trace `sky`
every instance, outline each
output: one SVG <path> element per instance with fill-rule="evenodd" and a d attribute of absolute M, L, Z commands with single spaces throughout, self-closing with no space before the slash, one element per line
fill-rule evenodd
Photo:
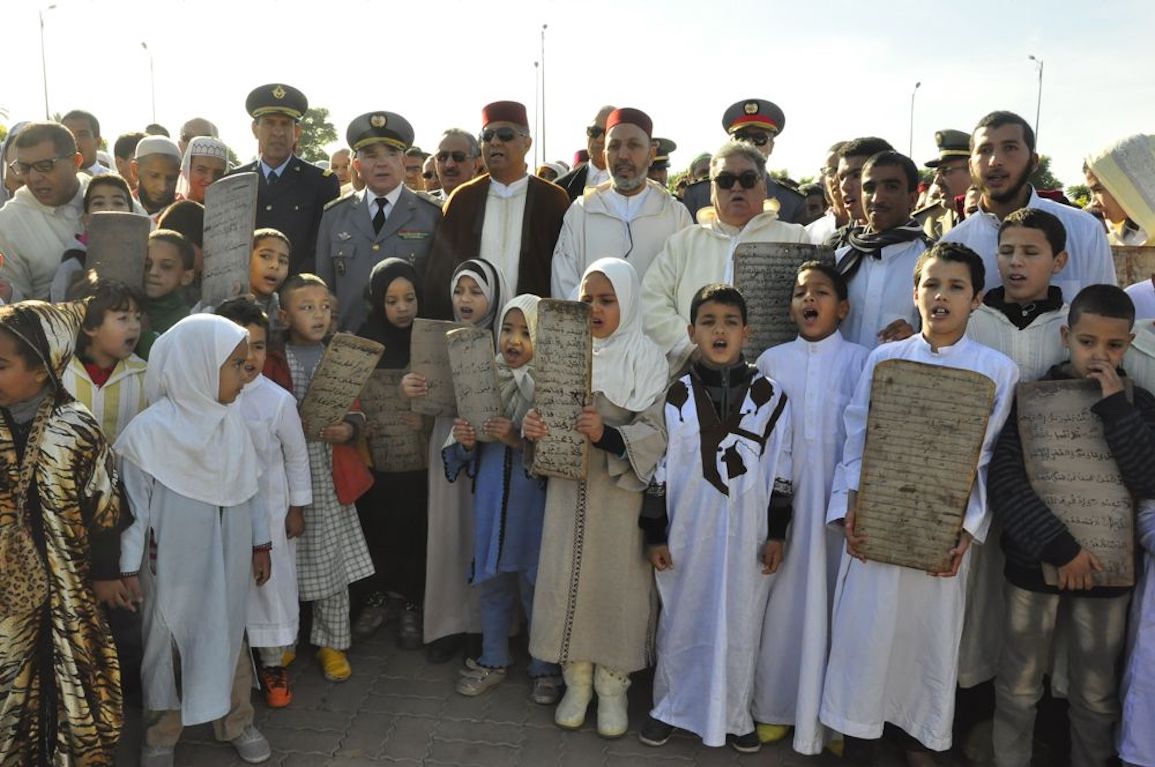
<path fill-rule="evenodd" d="M 1118 137 L 1155 130 L 1155 50 L 1149 42 L 1155 7 L 1149 0 L 972 2 L 808 0 L 730 0 L 726 2 L 617 0 L 468 2 L 447 0 L 402 5 L 394 0 L 332 0 L 308 3 L 283 0 L 4 0 L 0 8 L 0 122 L 44 118 L 39 18 L 43 14 L 49 112 L 85 109 L 96 114 L 110 147 L 116 136 L 153 122 L 149 56 L 155 73 L 155 118 L 174 134 L 190 116 L 209 117 L 240 158 L 249 160 L 257 148 L 243 104 L 250 89 L 279 80 L 302 89 L 314 106 L 326 106 L 342 140 L 348 123 L 359 114 L 382 109 L 402 114 L 415 126 L 417 144 L 431 150 L 445 127 L 479 130 L 482 105 L 504 98 L 523 102 L 534 122 L 536 159 L 566 159 L 585 146 L 584 128 L 602 104 L 638 107 L 652 116 L 656 134 L 677 141 L 671 168 L 681 171 L 699 152 L 715 150 L 725 139 L 720 117 L 729 104 L 755 97 L 773 100 L 785 111 L 786 123 L 769 164 L 797 178 L 816 175 L 830 143 L 862 135 L 879 135 L 905 153 L 911 144 L 911 100 L 914 93 L 912 157 L 920 164 L 935 156 L 934 131 L 945 128 L 971 129 L 982 114 L 1008 108 L 1035 122 L 1039 80 L 1031 54 L 1044 61 L 1038 150 L 1053 157 L 1052 170 L 1066 185 L 1081 183 L 1081 158 Z"/>

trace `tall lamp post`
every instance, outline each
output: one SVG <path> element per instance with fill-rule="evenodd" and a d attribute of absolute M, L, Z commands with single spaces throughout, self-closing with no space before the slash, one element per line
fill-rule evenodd
<path fill-rule="evenodd" d="M 535 77 L 535 100 L 534 105 L 535 109 L 534 124 L 534 135 L 540 135 L 539 130 L 540 100 L 540 61 L 534 61 Z M 537 141 L 534 144 L 534 173 L 539 166 L 539 147 Z M 545 161 L 543 156 L 542 161 Z"/>
<path fill-rule="evenodd" d="M 543 23 L 541 29 L 541 48 L 540 65 L 541 87 L 541 151 L 543 160 L 549 156 L 546 147 L 546 128 L 547 124 L 546 113 L 546 85 L 545 62 L 545 35 L 548 25 Z"/>
<path fill-rule="evenodd" d="M 154 57 L 147 43 L 142 40 L 141 46 L 146 52 L 149 58 L 150 68 L 151 105 L 152 107 L 152 122 L 156 124 L 156 104 L 155 81 L 155 76 Z"/>
<path fill-rule="evenodd" d="M 1041 98 L 1044 68 L 1044 61 L 1031 53 L 1028 57 L 1031 61 L 1035 62 L 1038 76 L 1036 116 L 1035 125 L 1035 131 L 1036 147 L 1038 144 L 1039 125 L 1041 110 Z"/>
<path fill-rule="evenodd" d="M 921 81 L 915 82 L 915 84 L 911 94 L 910 117 L 910 122 L 908 144 L 908 156 L 913 155 L 913 134 L 914 114 L 915 98 L 917 91 L 921 85 Z"/>
<path fill-rule="evenodd" d="M 45 44 L 45 34 L 44 11 L 53 9 L 57 6 L 53 4 L 39 10 L 40 41 L 42 64 L 42 74 L 45 114 L 45 120 L 51 120 L 50 116 L 48 92 Z"/>

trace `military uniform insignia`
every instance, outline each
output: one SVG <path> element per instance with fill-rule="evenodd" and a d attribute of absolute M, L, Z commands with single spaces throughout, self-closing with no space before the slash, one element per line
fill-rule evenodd
<path fill-rule="evenodd" d="M 272 91 L 272 95 L 279 100 L 284 98 L 286 94 L 285 89 L 281 85 L 277 85 Z"/>
<path fill-rule="evenodd" d="M 337 235 L 338 240 L 342 241 L 346 241 L 351 239 L 351 235 L 347 232 L 339 232 Z"/>
<path fill-rule="evenodd" d="M 753 115 L 758 113 L 759 109 L 759 105 L 755 102 L 752 101 L 745 103 L 743 110 L 744 109 L 745 114 L 749 115 Z"/>
<path fill-rule="evenodd" d="M 383 128 L 387 123 L 387 119 L 385 115 L 381 114 L 375 114 L 371 116 L 370 121 L 371 126 L 375 128 Z"/>
<path fill-rule="evenodd" d="M 346 272 L 346 266 L 344 258 L 335 259 L 335 268 L 338 275 L 344 276 Z"/>
<path fill-rule="evenodd" d="M 400 230 L 397 235 L 404 240 L 418 240 L 425 239 L 431 236 L 429 232 L 409 230 Z"/>
<path fill-rule="evenodd" d="M 327 177 L 333 174 L 333 171 L 330 169 L 324 169 L 322 173 L 323 177 Z"/>

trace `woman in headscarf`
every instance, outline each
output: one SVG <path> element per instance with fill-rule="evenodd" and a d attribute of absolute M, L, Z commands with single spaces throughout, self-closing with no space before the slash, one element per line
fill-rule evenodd
<path fill-rule="evenodd" d="M 0 760 L 4 765 L 113 765 L 115 748 L 123 721 L 119 666 L 112 638 L 98 602 L 131 609 L 130 595 L 119 577 L 119 534 L 130 520 L 119 494 L 110 450 L 93 416 L 70 395 L 60 382 L 85 312 L 82 304 L 26 302 L 0 308 L 0 362 L 5 370 L 0 382 L 0 511 L 0 691 Z"/>
<path fill-rule="evenodd" d="M 207 187 L 224 176 L 228 165 L 228 149 L 224 142 L 208 136 L 197 136 L 188 143 L 183 157 L 176 192 L 179 198 L 193 201 L 203 205 Z"/>

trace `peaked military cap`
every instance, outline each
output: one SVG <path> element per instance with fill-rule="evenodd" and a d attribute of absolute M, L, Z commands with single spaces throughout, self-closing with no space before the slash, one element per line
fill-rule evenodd
<path fill-rule="evenodd" d="M 399 114 L 386 111 L 377 111 L 361 115 L 353 120 L 347 128 L 346 141 L 354 152 L 375 143 L 384 143 L 403 151 L 410 148 L 414 139 L 414 130 L 409 122 Z"/>
<path fill-rule="evenodd" d="M 295 120 L 301 120 L 308 108 L 308 101 L 306 97 L 300 90 L 285 84 L 272 83 L 258 87 L 251 92 L 246 100 L 246 111 L 255 119 L 267 114 L 284 114 Z"/>
<path fill-rule="evenodd" d="M 945 161 L 953 159 L 969 158 L 970 152 L 970 135 L 963 131 L 950 129 L 935 132 L 935 141 L 939 151 L 939 156 L 925 163 L 925 167 L 936 168 Z"/>
<path fill-rule="evenodd" d="M 732 135 L 739 130 L 748 127 L 756 127 L 772 131 L 779 135 L 783 130 L 785 125 L 785 116 L 781 109 L 774 103 L 763 99 L 748 99 L 732 104 L 724 113 L 722 123 L 727 133 Z"/>

